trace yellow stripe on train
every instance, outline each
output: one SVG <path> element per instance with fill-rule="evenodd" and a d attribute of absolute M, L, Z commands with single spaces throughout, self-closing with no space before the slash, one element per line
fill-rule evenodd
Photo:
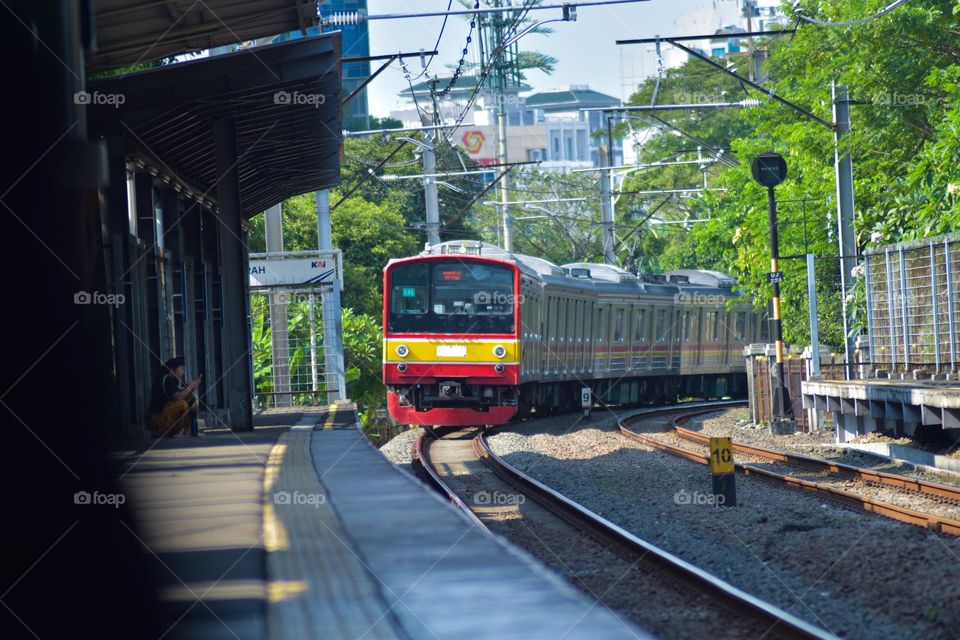
<path fill-rule="evenodd" d="M 480 339 L 389 339 L 384 341 L 383 362 L 403 362 L 500 363 L 514 363 L 519 360 L 520 346 L 519 341 Z"/>

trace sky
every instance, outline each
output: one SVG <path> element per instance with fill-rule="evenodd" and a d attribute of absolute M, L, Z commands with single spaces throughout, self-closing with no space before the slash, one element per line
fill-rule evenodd
<path fill-rule="evenodd" d="M 576 84 L 588 84 L 594 89 L 619 98 L 619 50 L 614 41 L 621 39 L 673 35 L 674 17 L 700 5 L 709 4 L 711 0 L 648 0 L 636 4 L 578 7 L 577 22 L 558 22 L 548 25 L 554 32 L 548 35 L 529 34 L 520 41 L 521 49 L 539 50 L 558 59 L 555 72 L 550 77 L 540 72 L 528 72 L 527 82 L 536 89 Z M 443 21 L 442 17 L 388 20 L 369 21 L 370 55 L 433 49 Z M 399 106 L 398 93 L 408 85 L 397 63 L 373 80 L 368 91 L 369 111 L 380 118 Z M 438 48 L 439 54 L 428 69 L 431 74 L 449 73 L 447 65 L 457 63 L 469 29 L 469 22 L 461 16 L 451 16 L 448 21 Z M 445 11 L 449 0 L 368 0 L 369 15 Z M 541 20 L 561 17 L 560 8 L 530 13 Z M 406 63 L 414 77 L 421 72 L 420 58 L 410 58 Z M 453 0 L 453 9 L 463 9 L 458 0 Z M 561 0 L 545 0 L 544 4 L 561 4 Z"/>

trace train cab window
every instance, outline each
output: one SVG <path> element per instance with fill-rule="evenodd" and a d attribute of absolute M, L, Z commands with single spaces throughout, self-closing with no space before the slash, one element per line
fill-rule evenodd
<path fill-rule="evenodd" d="M 637 309 L 635 313 L 635 341 L 641 343 L 646 341 L 646 309 Z"/>
<path fill-rule="evenodd" d="M 399 315 L 422 315 L 427 313 L 428 309 L 429 277 L 429 265 L 422 263 L 403 265 L 396 267 L 391 271 L 390 278 L 391 287 L 390 296 L 391 313 Z"/>
<path fill-rule="evenodd" d="M 397 265 L 388 270 L 389 304 L 388 329 L 397 332 L 482 333 L 510 333 L 514 332 L 514 270 L 505 265 L 456 261 L 418 262 Z"/>
<path fill-rule="evenodd" d="M 614 342 L 620 343 L 624 342 L 624 327 L 625 313 L 624 309 L 616 309 L 615 316 L 613 338 Z"/>
<path fill-rule="evenodd" d="M 656 341 L 662 343 L 666 341 L 666 309 L 658 309 L 656 316 L 656 324 L 655 337 Z"/>

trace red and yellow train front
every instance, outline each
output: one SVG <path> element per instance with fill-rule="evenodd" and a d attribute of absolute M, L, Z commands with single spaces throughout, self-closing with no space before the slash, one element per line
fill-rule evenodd
<path fill-rule="evenodd" d="M 503 424 L 516 415 L 520 372 L 518 269 L 512 262 L 477 256 L 432 255 L 394 261 L 386 267 L 384 278 L 384 337 L 383 380 L 388 389 L 388 411 L 400 424 L 459 426 Z"/>

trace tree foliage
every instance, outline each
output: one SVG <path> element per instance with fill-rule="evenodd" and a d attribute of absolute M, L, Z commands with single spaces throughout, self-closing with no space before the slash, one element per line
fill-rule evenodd
<path fill-rule="evenodd" d="M 796 34 L 756 43 L 770 55 L 763 65 L 766 88 L 831 123 L 831 85 L 846 85 L 850 91 L 852 131 L 841 147 L 853 158 L 856 202 L 855 223 L 859 248 L 960 229 L 958 134 L 960 130 L 960 45 L 960 1 L 932 0 L 906 4 L 880 19 L 854 27 L 819 27 L 800 22 Z M 682 67 L 640 86 L 629 102 L 650 105 L 656 90 L 658 104 L 736 101 L 746 97 L 761 98 L 760 106 L 743 109 L 693 110 L 658 113 L 672 128 L 649 117 L 632 118 L 629 126 L 641 141 L 640 162 L 696 157 L 696 151 L 720 148 L 738 160 L 738 166 L 712 162 L 705 176 L 696 164 L 634 172 L 624 183 L 625 192 L 704 185 L 724 189 L 693 198 L 672 198 L 655 217 L 676 220 L 709 220 L 685 225 L 646 226 L 642 232 L 667 238 L 659 254 L 646 265 L 666 269 L 685 267 L 712 268 L 732 273 L 761 306 L 771 299 L 766 274 L 770 270 L 766 191 L 753 181 L 748 168 L 753 157 L 768 150 L 783 154 L 789 164 L 789 179 L 777 188 L 781 256 L 821 255 L 816 274 L 823 343 L 842 344 L 837 253 L 833 130 L 755 92 L 747 94 L 737 81 L 694 58 Z M 786 340 L 801 344 L 809 341 L 804 261 L 787 259 L 780 263 L 787 280 L 782 284 Z M 805 0 L 799 4 L 806 15 L 839 22 L 873 14 L 886 3 L 872 0 Z M 746 76 L 747 56 L 732 56 L 721 61 Z M 619 254 L 625 263 L 632 257 L 629 245 L 622 243 Z M 619 208 L 629 200 L 621 199 L 616 219 L 630 216 Z"/>

